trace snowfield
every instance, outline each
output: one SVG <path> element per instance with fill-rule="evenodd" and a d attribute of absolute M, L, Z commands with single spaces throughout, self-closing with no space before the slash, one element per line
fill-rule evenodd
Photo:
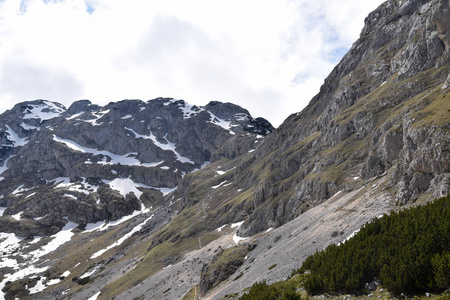
<path fill-rule="evenodd" d="M 64 108 L 53 103 L 49 101 L 44 101 L 43 100 L 44 104 L 38 105 L 30 105 L 31 107 L 26 110 L 25 114 L 24 119 L 40 119 L 42 123 L 42 121 L 51 119 L 60 116 L 65 110 Z"/>

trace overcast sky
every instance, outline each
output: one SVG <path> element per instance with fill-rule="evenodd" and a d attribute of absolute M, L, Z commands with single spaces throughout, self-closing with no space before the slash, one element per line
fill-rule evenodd
<path fill-rule="evenodd" d="M 158 97 L 171 97 L 184 100 L 191 104 L 204 105 L 213 100 L 236 103 L 249 110 L 254 117 L 263 116 L 278 127 L 289 114 L 300 111 L 318 91 L 325 78 L 359 36 L 366 16 L 384 1 L 377 0 L 150 0 L 0 0 L 0 113 L 11 108 L 15 103 L 35 99 L 45 99 L 62 103 L 68 107 L 74 100 L 87 99 L 101 105 L 125 99 L 149 100 Z"/>

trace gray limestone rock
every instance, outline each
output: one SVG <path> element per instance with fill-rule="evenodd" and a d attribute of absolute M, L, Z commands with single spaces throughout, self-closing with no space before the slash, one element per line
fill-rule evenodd
<path fill-rule="evenodd" d="M 274 133 L 267 137 L 251 159 L 262 166 L 270 164 L 270 171 L 252 175 L 254 179 L 245 181 L 263 183 L 255 186 L 253 199 L 245 202 L 249 217 L 238 233 L 250 235 L 293 218 L 305 209 L 305 203 L 316 205 L 324 201 L 340 190 L 350 190 L 362 183 L 355 179 L 370 180 L 377 176 L 388 176 L 388 185 L 394 192 L 393 198 L 400 203 L 406 203 L 424 193 L 441 193 L 446 189 L 444 183 L 436 185 L 438 176 L 448 174 L 450 164 L 448 124 L 448 112 L 431 112 L 446 96 L 450 70 L 449 57 L 450 49 L 448 45 L 450 28 L 447 16 L 450 9 L 448 1 L 435 0 L 405 1 L 390 0 L 384 3 L 367 17 L 360 37 L 327 78 L 319 92 L 302 112 L 290 116 Z M 289 209 L 279 208 L 286 202 L 290 203 Z M 295 194 L 287 191 L 295 188 Z"/>
<path fill-rule="evenodd" d="M 233 158 L 254 148 L 259 136 L 269 134 L 273 129 L 269 122 L 251 117 L 246 110 L 236 105 L 214 101 L 203 107 L 192 106 L 184 101 L 167 98 L 158 98 L 146 102 L 139 100 L 125 100 L 102 106 L 94 105 L 88 100 L 75 101 L 68 109 L 57 103 L 44 100 L 31 101 L 18 104 L 11 110 L 0 115 L 0 162 L 1 172 L 0 188 L 1 204 L 9 207 L 4 214 L 9 215 L 24 211 L 30 219 L 50 214 L 81 224 L 96 222 L 102 220 L 115 220 L 142 208 L 138 194 L 156 191 L 153 203 L 160 203 L 164 194 L 158 190 L 170 190 L 176 187 L 185 174 L 200 169 L 212 161 L 226 157 Z M 13 232 L 27 236 L 26 230 L 19 228 Z M 123 195 L 116 191 L 123 189 Z M 130 194 L 130 190 L 139 191 Z M 30 228 L 30 235 L 35 233 Z"/>

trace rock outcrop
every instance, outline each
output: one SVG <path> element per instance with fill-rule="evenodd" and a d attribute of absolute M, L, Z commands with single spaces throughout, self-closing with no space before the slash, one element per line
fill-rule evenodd
<path fill-rule="evenodd" d="M 94 223 L 101 220 L 114 220 L 141 209 L 140 198 L 149 205 L 161 203 L 162 197 L 175 187 L 185 174 L 200 169 L 211 162 L 226 157 L 232 158 L 250 150 L 256 142 L 273 130 L 269 122 L 251 117 L 247 110 L 233 104 L 214 101 L 203 107 L 192 106 L 184 101 L 167 98 L 159 98 L 150 101 L 128 100 L 112 103 L 102 107 L 85 100 L 75 102 L 67 109 L 60 104 L 43 100 L 20 103 L 0 116 L 0 137 L 2 141 L 0 151 L 0 206 L 6 206 L 5 216 L 20 213 L 30 223 L 30 231 L 16 229 L 17 220 L 3 219 L 1 228 L 22 236 L 46 234 L 45 225 L 40 226 L 33 219 L 51 216 L 60 218 L 54 225 L 61 229 L 64 217 L 78 224 Z"/>
<path fill-rule="evenodd" d="M 450 166 L 449 106 L 450 100 L 448 78 L 450 71 L 449 24 L 448 20 L 449 2 L 440 0 L 406 1 L 391 0 L 384 3 L 367 17 L 360 37 L 326 79 L 319 92 L 302 112 L 292 115 L 252 153 L 235 163 L 234 177 L 240 184 L 235 190 L 247 190 L 246 196 L 237 196 L 235 207 L 244 208 L 249 217 L 239 231 L 240 236 L 248 236 L 263 230 L 283 224 L 342 190 L 349 191 L 379 176 L 388 176 L 388 182 L 385 188 L 391 191 L 397 204 L 404 204 L 425 194 L 440 197 L 450 192 L 448 181 Z M 189 205 L 189 196 L 183 199 Z"/>
<path fill-rule="evenodd" d="M 72 298 L 139 299 L 151 296 L 160 299 L 194 298 L 200 294 L 215 299 L 238 293 L 255 282 L 284 280 L 309 255 L 332 244 L 342 243 L 367 222 L 393 210 L 420 204 L 450 192 L 450 14 L 449 0 L 388 0 L 368 16 L 359 39 L 326 79 L 318 94 L 303 111 L 292 115 L 276 130 L 265 120 L 252 118 L 246 110 L 229 103 L 212 102 L 203 107 L 192 106 L 181 100 L 162 98 L 149 101 L 130 100 L 98 106 L 87 100 L 77 101 L 67 109 L 59 104 L 41 100 L 22 103 L 0 116 L 0 206 L 7 207 L 0 219 L 0 241 L 3 248 L 0 288 L 11 298 L 17 290 L 36 299 Z M 242 244 L 257 242 L 253 251 Z M 28 238 L 19 239 L 9 232 Z"/>

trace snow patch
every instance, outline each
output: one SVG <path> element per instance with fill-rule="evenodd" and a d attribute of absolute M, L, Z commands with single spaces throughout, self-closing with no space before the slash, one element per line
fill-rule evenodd
<path fill-rule="evenodd" d="M 102 221 L 95 223 L 88 223 L 86 226 L 85 232 L 91 232 L 96 230 L 103 231 L 107 230 L 109 227 L 116 226 L 131 219 L 140 214 L 149 212 L 151 210 L 146 208 L 145 208 L 143 204 L 141 204 L 141 210 L 139 211 L 134 211 L 131 215 L 125 216 L 115 221 L 111 221 L 108 223 L 104 222 L 106 221 Z"/>
<path fill-rule="evenodd" d="M 34 274 L 38 274 L 46 271 L 49 267 L 49 266 L 38 268 L 34 266 L 43 256 L 55 250 L 60 246 L 69 240 L 74 234 L 70 231 L 78 225 L 69 221 L 64 228 L 59 232 L 49 237 L 52 240 L 47 244 L 23 256 L 25 262 L 23 263 L 14 262 L 13 257 L 7 257 L 7 255 L 17 255 L 13 253 L 18 251 L 20 247 L 20 243 L 23 239 L 19 238 L 13 234 L 0 233 L 0 247 L 3 252 L 2 258 L 0 258 L 0 266 L 7 265 L 14 269 L 13 273 L 5 274 L 2 282 L 0 282 L 0 291 L 5 285 L 7 281 L 15 281 L 19 279 L 27 277 Z M 36 286 L 30 289 L 31 294 L 37 293 L 47 288 L 44 284 L 45 277 L 41 277 Z M 4 299 L 4 294 L 0 292 L 0 299 Z M 54 283 L 51 280 L 50 283 Z"/>
<path fill-rule="evenodd" d="M 30 194 L 25 197 L 25 199 L 29 198 L 35 195 L 37 193 L 35 192 L 34 192 Z"/>
<path fill-rule="evenodd" d="M 99 150 L 86 147 L 80 145 L 70 140 L 60 138 L 53 134 L 53 139 L 57 142 L 65 144 L 66 146 L 75 151 L 92 154 L 93 156 L 99 155 L 103 155 L 104 157 L 102 161 L 98 162 L 98 164 L 109 165 L 116 165 L 121 164 L 119 165 L 138 166 L 153 166 L 153 164 L 143 164 L 137 159 L 133 157 L 138 154 L 135 152 L 129 153 L 122 155 L 115 154 L 105 150 Z M 109 162 L 107 161 L 106 157 L 110 158 Z"/>
<path fill-rule="evenodd" d="M 342 191 L 338 191 L 338 192 L 334 194 L 331 198 L 336 196 L 340 194 L 341 192 L 342 194 Z"/>
<path fill-rule="evenodd" d="M 35 286 L 29 289 L 30 294 L 35 294 L 42 291 L 46 288 L 46 285 L 43 283 L 46 279 L 46 277 L 41 277 L 38 281 Z"/>
<path fill-rule="evenodd" d="M 62 245 L 70 240 L 74 234 L 71 230 L 75 228 L 79 225 L 77 224 L 69 221 L 62 229 L 62 230 L 55 234 L 51 236 L 53 238 L 49 243 L 38 249 L 30 253 L 31 254 L 35 257 L 40 257 L 54 251 Z"/>
<path fill-rule="evenodd" d="M 11 194 L 16 196 L 22 194 L 30 189 L 23 188 L 24 185 L 20 185 L 19 187 L 14 190 Z"/>
<path fill-rule="evenodd" d="M 23 122 L 19 125 L 25 130 L 40 130 L 40 128 L 38 127 L 29 125 Z"/>
<path fill-rule="evenodd" d="M 133 118 L 133 116 L 129 114 L 128 114 L 125 116 L 120 118 L 123 120 Z"/>
<path fill-rule="evenodd" d="M 218 185 L 210 187 L 213 189 L 216 189 L 225 184 L 227 181 L 224 181 L 222 182 Z"/>
<path fill-rule="evenodd" d="M 127 197 L 125 196 L 132 192 L 136 195 L 137 199 L 138 198 L 142 195 L 141 191 L 137 189 L 136 184 L 134 181 L 128 178 L 117 178 L 111 181 L 105 180 L 102 181 L 109 185 L 112 189 L 119 191 L 123 197 Z"/>
<path fill-rule="evenodd" d="M 166 150 L 171 151 L 177 156 L 177 160 L 183 163 L 187 163 L 194 164 L 196 163 L 194 162 L 188 158 L 181 155 L 176 151 L 176 144 L 171 142 L 167 139 L 167 135 L 163 137 L 165 139 L 166 143 L 162 143 L 158 141 L 151 131 L 150 130 L 150 135 L 142 135 L 138 133 L 132 129 L 126 127 L 123 129 L 125 129 L 131 132 L 135 135 L 135 139 L 136 138 L 150 139 L 155 145 L 163 150 Z"/>
<path fill-rule="evenodd" d="M 248 239 L 248 237 L 241 237 L 237 236 L 236 232 L 233 236 L 233 240 L 236 245 L 240 243 L 242 241 Z"/>
<path fill-rule="evenodd" d="M 174 187 L 176 188 L 154 188 L 152 189 L 156 189 L 162 192 L 163 196 L 165 196 L 175 191 L 178 188 Z"/>
<path fill-rule="evenodd" d="M 98 221 L 100 222 L 92 223 L 88 223 L 85 228 L 85 232 L 91 232 L 96 230 L 100 230 L 102 227 L 106 226 L 106 222 L 104 221 Z"/>
<path fill-rule="evenodd" d="M 241 237 L 237 236 L 237 234 L 236 232 L 233 236 L 233 240 L 236 245 L 240 243 L 240 241 L 242 241 L 248 239 L 248 237 Z M 241 222 L 231 224 L 231 228 L 236 228 L 238 229 L 244 222 L 245 221 L 241 221 Z"/>
<path fill-rule="evenodd" d="M 66 110 L 61 107 L 49 101 L 43 101 L 43 104 L 33 105 L 28 105 L 32 108 L 27 108 L 24 115 L 23 119 L 40 119 L 41 122 L 45 120 L 48 120 L 59 116 Z"/>
<path fill-rule="evenodd" d="M 158 161 L 160 162 L 150 163 L 142 163 L 141 165 L 145 167 L 156 167 L 161 164 L 165 162 L 163 161 Z M 161 169 L 163 168 L 162 166 Z"/>
<path fill-rule="evenodd" d="M 17 260 L 7 257 L 6 258 L 2 258 L 0 262 L 0 268 L 8 267 L 11 268 L 16 268 L 18 264 Z"/>
<path fill-rule="evenodd" d="M 354 237 L 360 230 L 361 229 L 358 229 L 356 230 L 345 239 L 342 243 L 344 243 Z"/>
<path fill-rule="evenodd" d="M 48 214 L 47 214 L 42 217 L 36 217 L 32 219 L 36 220 L 40 220 L 45 218 Z"/>
<path fill-rule="evenodd" d="M 240 221 L 242 222 L 239 222 L 231 224 L 231 226 L 229 227 L 234 228 L 239 228 L 244 222 L 245 221 Z"/>
<path fill-rule="evenodd" d="M 219 126 L 223 128 L 228 131 L 231 135 L 235 135 L 235 131 L 234 133 L 231 129 L 232 128 L 231 123 L 230 121 L 227 121 L 223 119 L 221 119 L 214 115 L 213 113 L 209 112 L 211 118 L 209 122 Z"/>
<path fill-rule="evenodd" d="M 58 278 L 50 280 L 47 282 L 47 286 L 58 284 L 61 280 Z"/>
<path fill-rule="evenodd" d="M 70 191 L 72 191 L 87 194 L 97 191 L 98 187 L 100 186 L 95 186 L 90 184 L 86 182 L 86 178 L 81 178 L 84 180 L 80 182 L 71 183 L 69 178 L 65 177 L 61 177 L 53 180 L 51 181 L 54 181 L 56 186 L 54 187 L 55 189 L 60 188 L 66 188 Z"/>
<path fill-rule="evenodd" d="M 98 266 L 97 266 L 90 271 L 87 272 L 83 274 L 79 277 L 81 279 L 89 277 L 96 273 L 100 268 L 99 264 Z"/>
<path fill-rule="evenodd" d="M 242 241 L 248 239 L 248 237 L 241 237 L 236 234 L 238 233 L 234 233 L 233 238 L 234 243 L 237 245 Z M 231 228 L 235 228 L 239 229 L 239 226 L 240 228 L 243 223 L 244 225 L 244 221 L 240 221 L 242 222 L 239 222 L 231 224 Z"/>
<path fill-rule="evenodd" d="M 5 125 L 7 129 L 6 131 L 9 137 L 8 138 L 9 140 L 13 142 L 13 147 L 17 147 L 26 145 L 28 142 L 28 138 L 22 138 L 11 128 L 7 125 Z"/>
<path fill-rule="evenodd" d="M 186 119 L 191 118 L 197 115 L 203 111 L 205 111 L 205 109 L 197 107 L 198 106 L 192 105 L 191 105 L 185 102 L 183 103 L 179 102 L 181 103 L 178 103 L 178 109 L 182 111 L 183 113 L 183 118 Z"/>
<path fill-rule="evenodd" d="M 67 194 L 67 193 L 62 196 L 67 197 L 77 200 L 78 198 L 75 196 L 70 194 Z"/>
<path fill-rule="evenodd" d="M 97 123 L 98 120 L 108 113 L 109 113 L 110 110 L 108 109 L 109 110 L 101 111 L 96 113 L 92 113 L 92 115 L 96 118 L 88 120 L 78 119 L 79 120 L 84 122 L 89 123 L 93 126 L 98 126 L 104 124 L 102 123 Z"/>
<path fill-rule="evenodd" d="M 126 240 L 130 237 L 136 232 L 139 232 L 142 228 L 149 220 L 153 218 L 154 215 L 151 215 L 151 216 L 138 225 L 134 227 L 131 231 L 123 236 L 118 240 L 109 246 L 104 249 L 98 251 L 91 256 L 90 259 L 94 259 L 100 256 L 109 250 L 116 247 L 120 245 Z"/>
<path fill-rule="evenodd" d="M 83 114 L 85 113 L 83 112 L 79 112 L 81 113 L 78 113 L 66 118 L 66 120 L 71 120 L 79 117 Z"/>
<path fill-rule="evenodd" d="M 209 166 L 211 162 L 209 161 L 205 161 L 201 167 L 199 168 L 202 169 L 208 166 L 208 164 Z"/>
<path fill-rule="evenodd" d="M 12 218 L 19 221 L 20 219 L 21 221 L 21 216 L 23 213 L 23 211 L 20 212 L 14 215 L 11 215 Z"/>
<path fill-rule="evenodd" d="M 101 293 L 101 291 L 98 292 L 86 300 L 97 300 L 98 297 Z"/>
<path fill-rule="evenodd" d="M 227 226 L 229 224 L 224 224 L 226 225 L 223 225 L 215 230 L 215 231 L 220 232 L 221 232 L 223 228 Z"/>

